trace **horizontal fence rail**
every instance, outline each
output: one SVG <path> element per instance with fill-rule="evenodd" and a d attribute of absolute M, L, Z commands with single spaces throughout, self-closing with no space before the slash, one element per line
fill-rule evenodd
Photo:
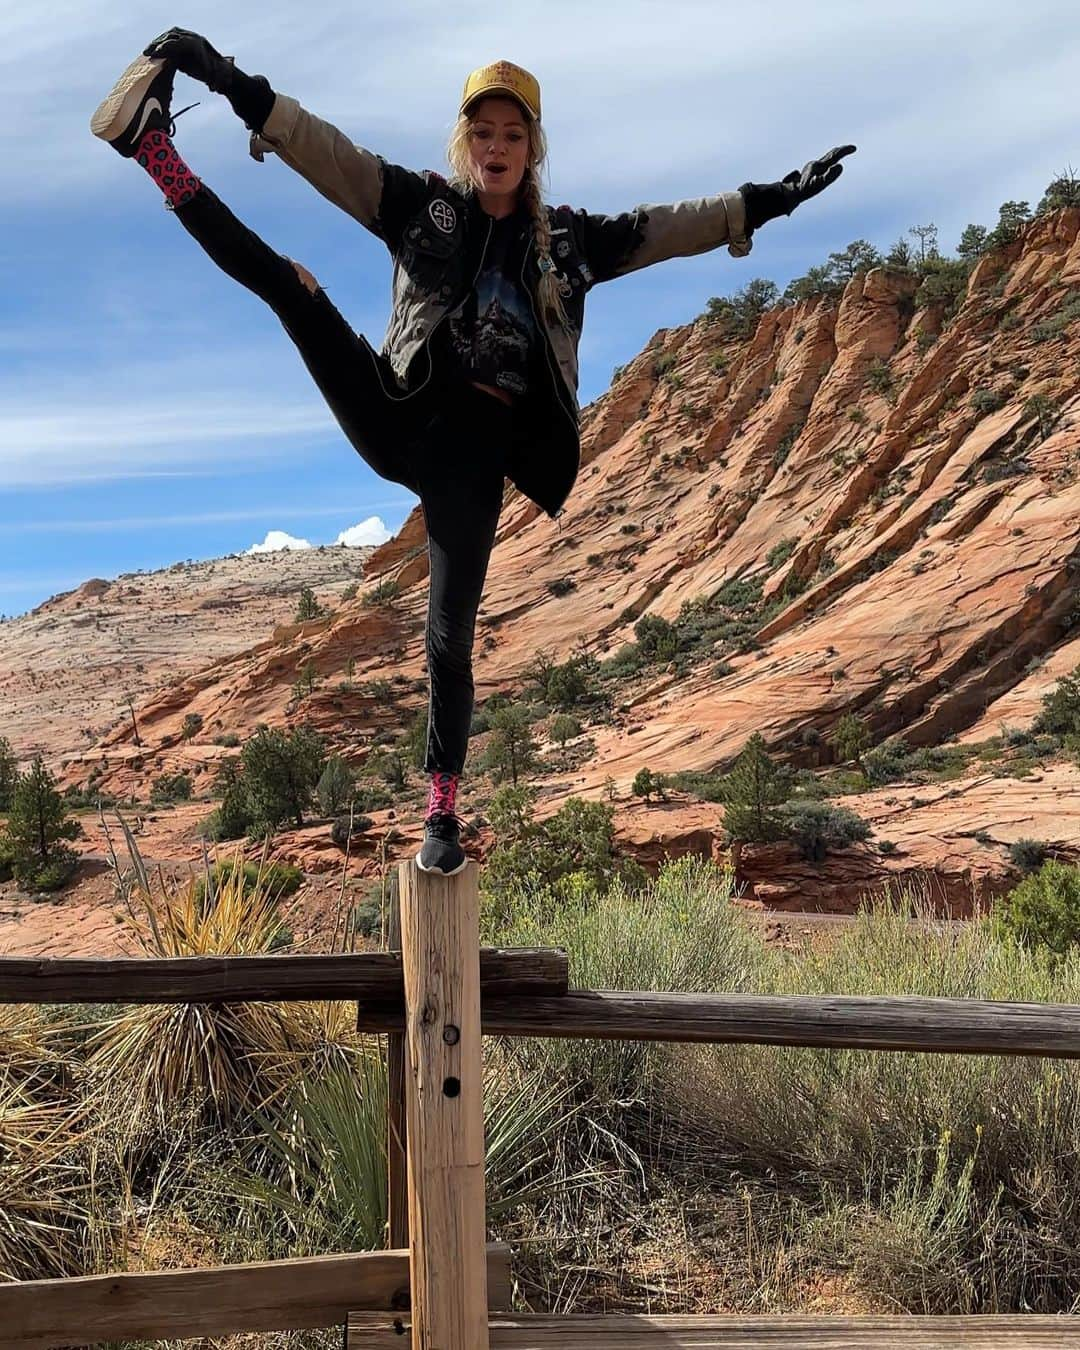
<path fill-rule="evenodd" d="M 404 1007 L 403 961 L 399 952 L 373 952 L 339 955 L 324 954 L 157 958 L 42 958 L 0 957 L 0 1003 L 212 1003 L 242 1001 L 293 1001 L 335 999 Z M 480 949 L 481 993 L 505 995 L 518 993 L 557 996 L 567 991 L 569 963 L 565 952 L 550 948 Z"/>
<path fill-rule="evenodd" d="M 1080 1336 L 1080 1319 L 1068 1316 L 1028 1315 L 835 1317 L 797 1316 L 776 1317 L 585 1314 L 556 1316 L 536 1314 L 490 1318 L 489 1331 L 490 1350 L 665 1350 L 1008 1350 L 1075 1350 Z M 410 1321 L 360 1313 L 349 1317 L 347 1350 L 400 1350 Z"/>
<path fill-rule="evenodd" d="M 1080 1006 L 906 996 L 811 996 L 630 992 L 573 990 L 557 998 L 538 997 L 521 1000 L 485 997 L 482 1002 L 482 1028 L 485 1034 L 561 1038 L 587 1038 L 675 1042 L 779 1044 L 809 1047 L 1001 1054 L 1069 1058 L 1080 1057 Z M 358 1025 L 361 1030 L 382 1032 L 400 1030 L 403 1016 L 397 1008 L 361 1009 Z"/>
<path fill-rule="evenodd" d="M 192 1270 L 126 1273 L 36 1281 L 0 1285 L 0 1350 L 46 1350 L 50 1347 L 94 1344 L 116 1340 L 211 1338 L 241 1332 L 305 1329 L 344 1325 L 350 1312 L 362 1309 L 385 1313 L 384 1322 L 410 1307 L 409 1252 L 393 1251 L 324 1256 Z M 488 1291 L 491 1310 L 507 1310 L 511 1304 L 509 1249 L 504 1243 L 488 1246 Z"/>

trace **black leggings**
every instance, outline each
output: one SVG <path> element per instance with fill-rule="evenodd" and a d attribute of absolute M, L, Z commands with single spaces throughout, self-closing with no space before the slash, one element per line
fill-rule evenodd
<path fill-rule="evenodd" d="M 476 618 L 501 507 L 507 455 L 514 432 L 514 409 L 462 379 L 454 380 L 438 374 L 413 396 L 403 397 L 385 358 L 376 353 L 364 337 L 355 333 L 321 288 L 311 293 L 292 264 L 242 224 L 205 184 L 189 202 L 175 209 L 176 218 L 225 272 L 267 302 L 282 323 L 350 443 L 376 473 L 419 494 L 427 527 L 430 580 L 426 640 L 430 692 L 425 770 L 460 773 L 464 765 L 474 700 L 472 657 Z"/>

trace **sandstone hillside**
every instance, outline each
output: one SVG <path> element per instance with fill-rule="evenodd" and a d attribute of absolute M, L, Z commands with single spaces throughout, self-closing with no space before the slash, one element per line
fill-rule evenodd
<path fill-rule="evenodd" d="M 913 274 L 880 267 L 853 277 L 838 301 L 818 298 L 767 311 L 748 340 L 707 319 L 660 332 L 585 413 L 582 474 L 562 519 L 554 523 L 509 488 L 476 639 L 477 696 L 521 688 L 544 650 L 559 662 L 582 650 L 604 660 L 633 640 L 634 623 L 646 613 L 673 620 L 693 604 L 720 610 L 740 637 L 699 652 L 690 663 L 652 664 L 625 680 L 612 716 L 587 728 L 589 751 L 541 779 L 545 811 L 572 793 L 597 796 L 612 779 L 622 833 L 642 851 L 718 850 L 718 807 L 680 797 L 654 807 L 630 801 L 629 786 L 640 767 L 666 773 L 724 767 L 755 730 L 795 765 L 827 764 L 829 737 L 842 713 L 858 712 L 877 743 L 901 734 L 913 747 L 972 742 L 1028 725 L 1054 681 L 1080 663 L 1077 581 L 1080 532 L 1080 208 L 1039 216 L 1013 243 L 981 259 L 955 314 L 918 304 Z M 328 619 L 273 630 L 268 615 L 259 640 L 185 652 L 187 677 L 147 693 L 137 711 L 146 746 L 138 751 L 124 722 L 65 760 L 67 781 L 83 781 L 95 767 L 114 791 L 138 791 L 167 764 L 156 751 L 175 745 L 184 715 L 199 712 L 206 744 L 226 733 L 244 737 L 259 722 L 311 722 L 356 761 L 424 702 L 423 620 L 427 596 L 423 525 L 416 510 L 396 537 L 367 559 L 365 584 L 397 585 L 389 604 L 343 603 Z M 1008 871 L 1007 843 L 1024 836 L 1044 839 L 1065 854 L 1080 847 L 1080 770 L 1068 760 L 1010 771 L 975 760 L 967 773 L 930 792 L 913 785 L 858 796 L 858 807 L 898 849 L 888 858 L 866 845 L 815 869 L 780 852 L 740 860 L 749 893 L 774 903 L 850 907 L 860 893 L 900 874 L 926 876 L 960 909 L 1000 887 Z M 293 687 L 305 666 L 317 673 L 318 688 L 298 702 Z M 262 619 L 244 612 L 248 635 Z"/>

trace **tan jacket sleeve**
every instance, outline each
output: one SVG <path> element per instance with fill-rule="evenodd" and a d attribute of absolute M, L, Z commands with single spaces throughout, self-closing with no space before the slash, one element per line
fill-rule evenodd
<path fill-rule="evenodd" d="M 744 257 L 751 251 L 752 241 L 746 229 L 745 202 L 740 192 L 732 191 L 713 196 L 679 201 L 672 204 L 644 204 L 618 216 L 587 215 L 585 219 L 585 241 L 590 263 L 598 281 L 609 280 L 672 257 L 701 254 L 726 243 L 731 256 Z"/>
<path fill-rule="evenodd" d="M 277 156 L 314 186 L 325 197 L 353 217 L 395 249 L 401 226 L 412 212 L 419 209 L 429 191 L 422 175 L 387 162 L 380 156 L 356 144 L 334 126 L 304 109 L 296 99 L 279 93 L 260 134 L 252 139 L 252 153 L 259 159 L 264 148 L 272 149 Z"/>

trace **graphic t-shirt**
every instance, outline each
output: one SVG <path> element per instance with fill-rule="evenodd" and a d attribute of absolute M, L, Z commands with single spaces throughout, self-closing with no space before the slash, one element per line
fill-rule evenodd
<path fill-rule="evenodd" d="M 515 247 L 528 224 L 520 210 L 506 217 L 492 220 L 482 267 L 472 292 L 445 320 L 445 347 L 452 363 L 463 372 L 466 379 L 482 382 L 518 395 L 528 393 L 531 367 L 539 349 L 540 340 L 529 295 L 520 282 L 521 251 Z"/>

